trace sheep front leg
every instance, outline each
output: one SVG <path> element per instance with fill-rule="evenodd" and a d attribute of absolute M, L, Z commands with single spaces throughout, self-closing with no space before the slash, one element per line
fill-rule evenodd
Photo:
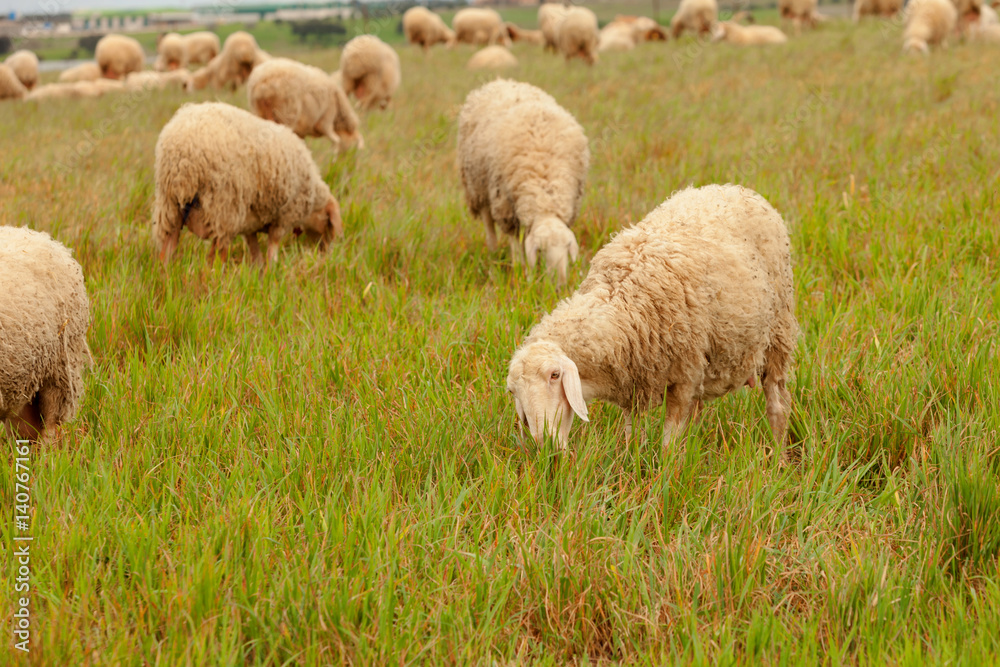
<path fill-rule="evenodd" d="M 694 397 L 694 387 L 690 385 L 671 385 L 667 390 L 665 395 L 666 411 L 666 417 L 662 442 L 662 446 L 665 450 L 671 446 L 676 438 L 681 434 L 692 416 L 697 410 L 699 403 Z"/>
<path fill-rule="evenodd" d="M 267 264 L 271 264 L 277 261 L 280 241 L 283 235 L 283 229 L 278 225 L 273 225 L 268 232 Z"/>
<path fill-rule="evenodd" d="M 330 127 L 323 135 L 332 143 L 334 151 L 334 156 L 338 155 L 341 151 L 341 140 L 339 136 Z"/>
<path fill-rule="evenodd" d="M 482 217 L 486 234 L 487 246 L 490 252 L 495 252 L 498 248 L 498 243 L 496 235 L 494 222 L 488 207 L 483 209 L 482 213 Z"/>
<path fill-rule="evenodd" d="M 176 230 L 172 230 L 162 242 L 160 252 L 160 259 L 162 263 L 166 264 L 172 257 L 178 245 L 181 228 L 177 228 Z"/>
<path fill-rule="evenodd" d="M 764 379 L 763 386 L 766 402 L 766 415 L 775 441 L 781 443 L 786 439 L 788 422 L 791 404 L 791 397 L 784 378 L 773 378 L 769 375 Z"/>
<path fill-rule="evenodd" d="M 252 261 L 259 264 L 264 264 L 264 259 L 260 249 L 256 233 L 247 233 L 245 237 L 249 253 Z"/>
<path fill-rule="evenodd" d="M 39 404 L 39 398 L 37 394 L 32 400 L 23 406 L 19 412 L 11 417 L 9 421 L 15 436 L 19 439 L 29 440 L 33 443 L 36 442 L 41 435 L 43 430 L 43 426 Z"/>

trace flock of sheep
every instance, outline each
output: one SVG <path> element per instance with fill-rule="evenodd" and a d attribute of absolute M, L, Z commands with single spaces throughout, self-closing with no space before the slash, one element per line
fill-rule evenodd
<path fill-rule="evenodd" d="M 736 185 L 714 185 L 676 193 L 634 226 L 619 233 L 595 255 L 581 287 L 535 327 L 510 361 L 507 383 L 519 418 L 537 441 L 550 434 L 565 448 L 573 418 L 588 419 L 587 403 L 596 399 L 616 403 L 630 416 L 662 402 L 666 407 L 665 443 L 677 434 L 702 402 L 761 382 L 774 438 L 784 439 L 792 401 L 786 386 L 798 335 L 788 233 L 780 214 L 756 192 Z M 334 74 L 261 51 L 251 34 L 236 32 L 221 45 L 211 33 L 161 37 L 155 71 L 143 72 L 144 54 L 135 39 L 110 34 L 97 45 L 96 62 L 63 73 L 60 83 L 36 88 L 27 97 L 80 97 L 80 86 L 158 86 L 176 83 L 190 89 L 246 86 L 249 111 L 218 102 L 184 104 L 162 130 L 155 146 L 155 194 L 152 229 L 162 262 L 170 262 L 184 228 L 210 243 L 209 260 L 226 259 L 233 239 L 243 235 L 252 261 L 274 263 L 284 236 L 306 232 L 323 248 L 344 233 L 339 206 L 302 137 L 326 137 L 336 148 L 365 145 L 351 96 L 364 111 L 387 107 L 401 82 L 399 55 L 375 36 L 362 35 L 346 44 Z M 584 129 L 550 94 L 528 84 L 498 78 L 469 93 L 458 117 L 458 166 L 468 209 L 484 223 L 488 248 L 497 249 L 497 227 L 509 244 L 513 261 L 534 267 L 540 259 L 561 284 L 580 251 L 572 227 L 579 210 L 591 158 Z M 21 437 L 33 438 L 72 417 L 83 390 L 82 373 L 92 360 L 85 338 L 90 312 L 81 269 L 67 249 L 44 233 L 0 226 L 0 417 Z M 668 32 L 647 17 L 619 17 L 601 31 L 591 10 L 548 3 L 538 9 L 539 30 L 526 30 L 502 21 L 494 10 L 459 10 L 450 29 L 435 13 L 419 6 L 407 11 L 402 22 L 408 42 L 424 47 L 462 42 L 484 45 L 469 66 L 503 67 L 513 58 L 504 45 L 522 39 L 594 64 L 598 51 L 633 48 L 638 42 L 667 39 Z M 996 12 L 972 0 L 910 0 L 905 47 L 922 51 L 955 31 L 982 32 Z M 688 30 L 741 44 L 778 43 L 786 38 L 779 29 L 719 21 L 715 0 L 684 0 L 668 31 L 675 38 Z M 0 67 L 0 91 L 36 87 L 38 62 L 18 52 Z M 782 0 L 782 13 L 801 26 L 817 20 L 815 0 Z M 896 12 L 890 0 L 858 0 L 855 14 Z M 941 37 L 925 27 L 941 16 L 952 17 Z M 266 254 L 257 245 L 261 232 L 267 236 Z M 943 3 L 950 11 L 931 11 Z"/>

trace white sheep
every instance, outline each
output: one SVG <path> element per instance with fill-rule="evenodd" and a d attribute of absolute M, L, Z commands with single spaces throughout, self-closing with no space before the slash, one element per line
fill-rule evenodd
<path fill-rule="evenodd" d="M 544 42 L 544 51 L 558 52 L 556 40 L 556 28 L 568 11 L 568 7 L 560 3 L 553 2 L 541 4 L 538 10 L 538 22 L 539 28 L 542 33 Z"/>
<path fill-rule="evenodd" d="M 155 148 L 155 193 L 153 217 L 153 234 L 159 246 L 161 261 L 168 262 L 177 246 L 182 228 L 186 227 L 199 238 L 213 241 L 208 256 L 210 263 L 217 254 L 225 261 L 231 241 L 238 235 L 245 236 L 252 260 L 262 261 L 256 234 L 263 232 L 268 235 L 267 261 L 273 263 L 277 257 L 279 241 L 287 232 L 303 229 L 318 238 L 321 249 L 343 232 L 339 206 L 322 178 L 307 146 L 288 127 L 258 118 L 251 113 L 230 105 L 212 102 L 183 105 L 161 131 Z"/>
<path fill-rule="evenodd" d="M 185 64 L 189 65 L 198 64 L 207 64 L 221 52 L 219 37 L 215 33 L 207 31 L 200 31 L 191 33 L 182 36 L 184 44 L 185 56 Z"/>
<path fill-rule="evenodd" d="M 361 35 L 349 41 L 345 46 L 341 56 L 339 69 L 341 82 L 345 93 L 355 96 L 362 110 L 368 110 L 376 106 L 384 110 L 391 100 L 401 81 L 400 61 L 396 51 L 374 35 Z"/>
<path fill-rule="evenodd" d="M 258 48 L 255 38 L 247 32 L 237 31 L 227 37 L 220 52 L 206 66 L 194 72 L 186 88 L 189 92 L 203 89 L 210 84 L 214 89 L 229 88 L 233 90 L 247 81 L 254 67 L 270 59 L 269 55 Z"/>
<path fill-rule="evenodd" d="M 565 15 L 556 27 L 556 41 L 559 51 L 565 58 L 567 62 L 577 56 L 589 65 L 593 65 L 598 59 L 597 51 L 599 40 L 599 32 L 597 18 L 593 11 L 584 7 L 575 6 L 568 9 Z"/>
<path fill-rule="evenodd" d="M 560 281 L 565 282 L 568 260 L 578 258 L 578 244 L 570 228 L 578 213 L 589 162 L 589 149 L 583 127 L 549 95 L 532 85 L 499 79 L 470 92 L 458 117 L 458 162 L 467 203 L 473 215 L 483 220 L 490 250 L 497 248 L 495 225 L 507 236 L 514 262 L 526 256 L 528 265 L 534 268 L 540 251 L 545 254 L 548 271 L 557 273 Z"/>
<path fill-rule="evenodd" d="M 417 5 L 405 11 L 402 20 L 403 29 L 408 43 L 421 46 L 425 52 L 431 47 L 439 43 L 450 45 L 455 42 L 455 32 L 448 27 L 440 16 L 423 6 Z"/>
<path fill-rule="evenodd" d="M 82 270 L 68 249 L 45 233 L 22 228 L 0 226 L 0 422 L 5 422 L 18 437 L 35 441 L 45 429 L 55 427 L 73 418 L 84 393 L 83 373 L 92 361 L 86 338 L 90 318 L 89 305 Z"/>
<path fill-rule="evenodd" d="M 813 28 L 822 18 L 818 12 L 818 0 L 779 0 L 778 5 L 779 13 L 783 18 L 791 21 L 796 31 L 801 30 L 803 26 Z"/>
<path fill-rule="evenodd" d="M 668 38 L 666 31 L 657 23 L 650 18 L 641 16 L 626 16 L 618 15 L 616 19 L 601 29 L 599 36 L 598 51 L 628 51 L 633 49 L 640 43 L 647 41 L 664 41 Z"/>
<path fill-rule="evenodd" d="M 515 43 L 520 42 L 535 45 L 545 45 L 545 39 L 541 30 L 532 30 L 522 28 L 511 22 L 505 22 L 505 29 L 510 42 Z"/>
<path fill-rule="evenodd" d="M 853 19 L 857 24 L 863 16 L 873 16 L 889 18 L 893 17 L 901 11 L 903 6 L 902 0 L 855 0 L 853 8 Z"/>
<path fill-rule="evenodd" d="M 773 26 L 757 25 L 744 26 L 732 21 L 718 22 L 713 32 L 713 41 L 724 41 L 731 44 L 744 46 L 751 45 L 785 44 L 788 40 L 787 36 L 778 28 Z"/>
<path fill-rule="evenodd" d="M 359 120 L 340 84 L 332 77 L 316 67 L 308 66 L 289 59 L 275 58 L 256 67 L 248 80 L 247 87 L 249 106 L 257 116 L 288 126 L 299 136 L 325 137 L 330 140 L 336 150 L 340 149 L 342 141 L 348 145 L 356 145 L 361 150 L 365 145 L 359 130 Z"/>
<path fill-rule="evenodd" d="M 162 90 L 170 87 L 174 87 L 180 90 L 184 90 L 191 79 L 191 73 L 187 70 L 182 68 L 163 71 L 146 71 L 130 73 L 125 80 L 125 88 L 129 90 Z"/>
<path fill-rule="evenodd" d="M 985 4 L 981 8 L 981 12 L 978 20 L 971 23 L 969 29 L 969 34 L 970 38 L 977 41 L 994 42 L 1000 42 L 1000 19 L 997 14 L 996 10 Z"/>
<path fill-rule="evenodd" d="M 676 193 L 637 224 L 619 233 L 594 256 L 589 273 L 577 291 L 537 324 L 511 359 L 507 381 L 520 420 L 538 442 L 548 433 L 565 449 L 574 415 L 588 422 L 587 402 L 598 399 L 619 405 L 626 413 L 629 434 L 632 415 L 665 402 L 666 410 L 665 446 L 680 432 L 699 404 L 762 381 L 769 424 L 776 440 L 784 440 L 792 402 L 787 384 L 798 334 L 788 232 L 780 214 L 758 193 L 735 185 L 713 185 Z"/>
<path fill-rule="evenodd" d="M 157 52 L 158 56 L 154 64 L 154 69 L 159 72 L 174 70 L 185 67 L 187 63 L 186 46 L 184 39 L 179 33 L 165 33 L 159 39 L 157 45 Z"/>
<path fill-rule="evenodd" d="M 0 64 L 0 100 L 13 99 L 23 99 L 28 93 L 28 91 L 10 68 L 4 64 Z"/>
<path fill-rule="evenodd" d="M 93 81 L 101 78 L 101 70 L 99 66 L 96 62 L 85 62 L 62 71 L 57 80 L 62 83 L 72 83 L 80 81 Z"/>
<path fill-rule="evenodd" d="M 122 80 L 128 73 L 140 71 L 144 68 L 145 54 L 139 42 L 133 38 L 118 34 L 110 34 L 103 37 L 98 41 L 95 51 L 95 59 L 101 70 L 103 78 Z"/>
<path fill-rule="evenodd" d="M 38 86 L 25 97 L 26 101 L 30 100 L 37 101 L 51 99 L 70 99 L 93 98 L 99 97 L 107 93 L 124 90 L 125 86 L 121 81 L 104 78 L 92 81 L 63 82 Z"/>
<path fill-rule="evenodd" d="M 16 51 L 5 60 L 4 64 L 7 65 L 24 86 L 29 91 L 37 84 L 39 71 L 39 62 L 37 56 L 32 52 L 24 49 Z"/>
<path fill-rule="evenodd" d="M 452 22 L 456 42 L 477 45 L 491 45 L 495 44 L 508 45 L 509 41 L 503 20 L 499 14 L 494 10 L 486 8 L 463 8 L 456 13 Z"/>
<path fill-rule="evenodd" d="M 927 54 L 931 46 L 943 45 L 950 34 L 955 31 L 958 15 L 955 5 L 948 0 L 911 0 L 904 10 L 906 24 L 903 36 L 904 41 L 903 50 L 909 52 L 917 52 Z"/>
<path fill-rule="evenodd" d="M 675 39 L 679 38 L 685 30 L 690 30 L 701 36 L 709 36 L 714 25 L 717 21 L 718 7 L 716 0 L 681 0 L 679 7 L 671 21 L 671 36 Z"/>
<path fill-rule="evenodd" d="M 506 69 L 517 66 L 518 62 L 517 58 L 505 47 L 498 45 L 492 45 L 484 48 L 474 54 L 470 59 L 466 67 L 471 70 L 488 69 Z"/>

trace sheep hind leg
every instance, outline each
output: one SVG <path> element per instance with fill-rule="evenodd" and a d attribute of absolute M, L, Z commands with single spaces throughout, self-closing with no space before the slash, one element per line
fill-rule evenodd
<path fill-rule="evenodd" d="M 791 361 L 790 354 L 776 349 L 770 348 L 765 355 L 765 369 L 762 375 L 762 387 L 766 402 L 766 415 L 775 441 L 781 443 L 786 440 L 788 422 L 791 409 L 791 396 L 787 386 L 788 369 Z"/>

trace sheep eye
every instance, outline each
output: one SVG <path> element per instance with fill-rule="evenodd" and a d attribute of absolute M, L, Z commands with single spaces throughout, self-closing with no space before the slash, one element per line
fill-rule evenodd
<path fill-rule="evenodd" d="M 554 371 L 551 375 L 551 380 L 558 380 L 560 377 L 560 371 Z"/>

